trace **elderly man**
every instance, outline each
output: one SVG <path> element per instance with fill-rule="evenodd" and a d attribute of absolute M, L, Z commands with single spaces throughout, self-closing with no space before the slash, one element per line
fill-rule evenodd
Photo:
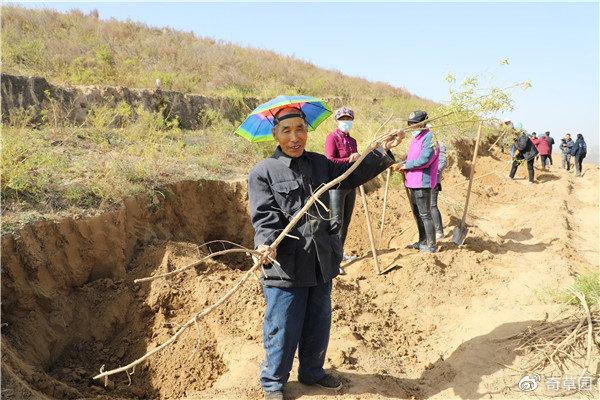
<path fill-rule="evenodd" d="M 273 256 L 278 261 L 264 266 L 261 278 L 266 305 L 263 335 L 265 354 L 260 373 L 260 382 L 265 392 L 265 399 L 283 399 L 283 389 L 288 379 L 296 350 L 299 358 L 298 380 L 302 383 L 335 390 L 341 388 L 340 379 L 326 373 L 323 367 L 330 334 L 332 279 L 338 275 L 342 254 L 342 247 L 338 236 L 330 224 L 327 210 L 316 202 L 285 239 L 280 243 Z M 273 155 L 255 165 L 249 174 L 248 183 L 251 221 L 255 230 L 255 247 L 262 252 L 268 252 L 270 245 L 318 187 L 343 174 L 352 164 L 339 165 L 332 162 L 323 155 L 305 151 L 307 136 L 307 126 L 303 112 L 299 108 L 289 107 L 279 110 L 274 116 L 272 134 L 278 145 Z M 401 131 L 381 147 L 367 155 L 362 164 L 338 186 L 342 189 L 354 188 L 373 178 L 392 164 L 395 160 L 389 150 L 401 142 L 403 135 Z M 329 204 L 329 197 L 327 193 L 319 198 L 323 204 Z"/>

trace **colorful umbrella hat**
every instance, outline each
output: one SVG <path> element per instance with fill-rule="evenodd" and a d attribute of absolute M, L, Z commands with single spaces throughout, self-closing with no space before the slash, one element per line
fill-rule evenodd
<path fill-rule="evenodd" d="M 272 133 L 274 115 L 282 108 L 289 107 L 296 107 L 300 109 L 304 112 L 308 126 L 308 131 L 312 131 L 332 113 L 330 108 L 323 100 L 309 96 L 285 96 L 281 95 L 257 107 L 246 119 L 235 132 L 251 142 L 259 142 L 273 140 Z"/>

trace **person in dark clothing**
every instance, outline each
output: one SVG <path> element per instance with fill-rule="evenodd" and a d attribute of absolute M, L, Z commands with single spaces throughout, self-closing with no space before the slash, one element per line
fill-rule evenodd
<path fill-rule="evenodd" d="M 562 155 L 562 167 L 569 171 L 571 166 L 571 150 L 574 144 L 573 139 L 572 141 L 571 136 L 568 132 L 562 140 L 561 138 L 561 143 L 559 147 L 561 151 Z"/>
<path fill-rule="evenodd" d="M 337 164 L 346 164 L 351 163 L 360 157 L 357 148 L 357 142 L 350 134 L 354 119 L 354 112 L 349 108 L 343 107 L 335 111 L 334 116 L 337 123 L 337 128 L 326 137 L 325 146 L 325 154 L 328 159 Z M 332 224 L 339 226 L 339 235 L 343 248 L 344 246 L 354 207 L 356 198 L 356 189 L 333 189 L 329 191 L 330 200 L 331 220 Z M 357 258 L 344 253 L 343 257 L 343 261 L 351 261 Z M 339 273 L 345 274 L 343 268 Z"/>
<path fill-rule="evenodd" d="M 519 123 L 515 124 L 514 153 L 515 155 L 509 177 L 513 180 L 518 167 L 522 162 L 526 162 L 528 171 L 530 185 L 534 183 L 534 163 L 535 157 L 539 154 L 535 146 L 527 135 L 525 131 L 522 130 L 522 125 Z"/>
<path fill-rule="evenodd" d="M 248 191 L 251 222 L 255 230 L 254 240 L 257 251 L 277 261 L 266 262 L 261 273 L 261 281 L 266 305 L 265 310 L 263 336 L 265 355 L 260 371 L 260 382 L 264 390 L 265 400 L 283 400 L 283 387 L 287 383 L 296 351 L 299 359 L 298 378 L 301 383 L 337 390 L 342 386 L 341 381 L 323 369 L 329 339 L 332 312 L 331 301 L 332 279 L 338 275 L 342 254 L 342 250 L 338 235 L 332 228 L 327 210 L 317 202 L 301 217 L 300 221 L 279 244 L 276 249 L 269 247 L 309 199 L 317 188 L 343 174 L 351 165 L 334 164 L 323 155 L 305 151 L 307 136 L 307 124 L 302 111 L 294 107 L 284 107 L 274 114 L 272 134 L 278 145 L 273 155 L 255 165 L 248 175 Z M 338 186 L 342 189 L 355 188 L 373 178 L 394 163 L 394 158 L 389 150 L 400 143 L 404 135 L 400 130 L 380 147 L 367 155 L 359 166 Z M 326 206 L 329 202 L 329 196 L 326 192 L 319 200 Z"/>
<path fill-rule="evenodd" d="M 550 147 L 550 152 L 548 156 L 549 161 L 550 165 L 553 165 L 552 155 L 553 147 L 554 143 L 555 145 L 555 140 L 550 136 L 550 132 L 546 130 L 545 135 L 547 140 Z"/>
<path fill-rule="evenodd" d="M 571 150 L 571 155 L 575 157 L 576 176 L 582 176 L 582 163 L 587 154 L 587 146 L 585 142 L 582 134 L 577 134 L 577 138 Z"/>

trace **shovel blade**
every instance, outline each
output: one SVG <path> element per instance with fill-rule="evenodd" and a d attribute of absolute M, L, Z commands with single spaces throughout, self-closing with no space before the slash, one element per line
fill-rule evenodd
<path fill-rule="evenodd" d="M 379 275 L 383 275 L 387 273 L 396 268 L 400 268 L 400 265 L 398 264 L 392 264 L 385 269 L 379 273 Z"/>
<path fill-rule="evenodd" d="M 456 227 L 455 226 L 452 237 L 452 241 L 457 245 L 463 245 L 468 233 L 468 228 L 464 225 L 460 225 Z"/>

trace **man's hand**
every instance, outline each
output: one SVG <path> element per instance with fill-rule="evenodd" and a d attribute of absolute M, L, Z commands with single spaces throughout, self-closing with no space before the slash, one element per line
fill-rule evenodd
<path fill-rule="evenodd" d="M 405 136 L 405 132 L 402 130 L 397 130 L 388 132 L 390 136 L 388 139 L 383 142 L 383 146 L 386 151 L 391 149 L 392 148 L 397 146 L 401 143 Z"/>
<path fill-rule="evenodd" d="M 259 245 L 256 250 L 258 252 L 262 254 L 267 254 L 268 259 L 267 257 L 263 262 L 263 264 L 267 264 L 272 263 L 270 259 L 275 260 L 276 256 L 276 249 L 272 249 L 267 245 L 262 244 L 264 245 Z M 252 257 L 256 261 L 255 257 L 259 257 L 256 255 Z"/>
<path fill-rule="evenodd" d="M 351 163 L 357 161 L 360 157 L 361 155 L 358 153 L 353 153 L 349 156 L 348 161 L 349 162 Z"/>

